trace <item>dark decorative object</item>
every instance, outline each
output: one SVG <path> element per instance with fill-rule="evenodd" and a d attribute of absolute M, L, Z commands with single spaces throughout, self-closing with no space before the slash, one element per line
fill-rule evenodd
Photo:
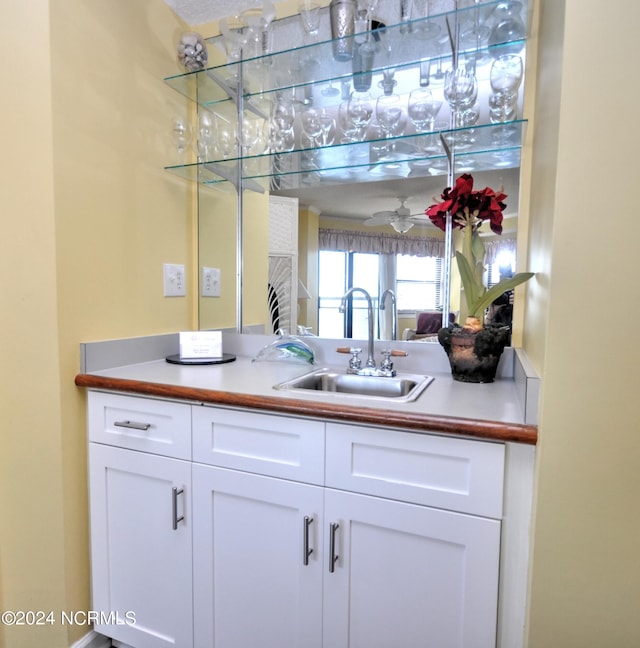
<path fill-rule="evenodd" d="M 508 326 L 496 326 L 488 325 L 478 330 L 463 327 L 458 324 L 439 329 L 438 340 L 448 355 L 453 379 L 460 382 L 481 383 L 489 383 L 494 381 L 498 364 L 504 349 L 509 343 L 510 331 Z"/>

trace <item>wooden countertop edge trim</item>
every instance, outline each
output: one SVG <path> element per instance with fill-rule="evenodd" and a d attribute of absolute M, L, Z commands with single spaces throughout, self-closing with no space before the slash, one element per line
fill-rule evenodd
<path fill-rule="evenodd" d="M 303 400 L 262 396 L 122 379 L 111 378 L 89 374 L 77 374 L 75 384 L 80 387 L 103 389 L 168 398 L 189 400 L 221 405 L 271 411 L 316 418 L 325 418 L 339 421 L 398 427 L 414 430 L 461 435 L 504 442 L 510 441 L 532 445 L 537 444 L 537 426 L 423 414 L 407 413 L 389 410 L 338 405 L 325 402 L 312 402 Z"/>

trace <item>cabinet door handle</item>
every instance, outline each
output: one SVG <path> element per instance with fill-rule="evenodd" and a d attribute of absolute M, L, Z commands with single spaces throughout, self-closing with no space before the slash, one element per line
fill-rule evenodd
<path fill-rule="evenodd" d="M 177 503 L 178 496 L 184 493 L 184 489 L 179 489 L 176 487 L 172 487 L 172 529 L 177 530 L 179 522 L 184 521 L 184 515 L 178 517 L 178 501 Z"/>
<path fill-rule="evenodd" d="M 339 558 L 339 556 L 336 552 L 336 534 L 339 527 L 339 523 L 331 523 L 330 526 L 329 549 L 329 572 L 332 573 L 335 571 L 335 565 Z"/>
<path fill-rule="evenodd" d="M 121 427 L 126 428 L 147 431 L 152 425 L 148 423 L 142 423 L 126 420 L 122 421 L 115 421 L 114 424 L 115 427 Z"/>
<path fill-rule="evenodd" d="M 303 523 L 303 563 L 306 567 L 309 563 L 309 557 L 314 552 L 313 548 L 310 548 L 310 544 L 309 540 L 310 534 L 310 526 L 313 522 L 315 518 L 308 516 L 304 516 Z"/>

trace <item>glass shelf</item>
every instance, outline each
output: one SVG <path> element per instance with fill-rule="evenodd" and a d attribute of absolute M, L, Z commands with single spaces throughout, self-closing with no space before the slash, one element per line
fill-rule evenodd
<path fill-rule="evenodd" d="M 449 33 L 458 42 L 457 59 L 471 59 L 486 63 L 502 53 L 524 50 L 525 38 L 519 35 L 496 33 L 490 41 L 491 45 L 486 42 L 487 33 L 496 23 L 495 16 L 506 3 L 502 0 L 494 1 L 390 26 L 345 38 L 351 49 L 371 60 L 366 71 L 380 76 L 384 69 L 394 68 L 415 70 L 420 64 L 420 59 L 429 59 L 434 66 L 449 66 L 453 57 Z M 354 60 L 336 61 L 333 55 L 334 40 L 323 40 L 312 44 L 304 44 L 267 55 L 205 69 L 201 71 L 167 77 L 164 81 L 181 94 L 203 106 L 209 106 L 226 101 L 237 101 L 239 86 L 245 100 L 268 93 L 281 92 L 298 87 L 351 80 L 361 72 L 354 68 Z M 522 2 L 522 14 L 526 25 L 526 3 Z M 479 35 L 479 25 L 485 30 L 481 39 Z M 210 40 L 209 46 L 220 37 Z M 425 34 L 433 35 L 425 39 Z"/>
<path fill-rule="evenodd" d="M 276 95 L 284 95 L 295 107 L 295 147 L 293 151 L 242 156 L 238 147 L 234 155 L 205 162 L 165 166 L 167 171 L 189 180 L 221 189 L 240 186 L 254 191 L 371 181 L 402 177 L 423 177 L 447 174 L 448 160 L 438 132 L 428 135 L 409 132 L 385 141 L 369 137 L 367 141 L 309 148 L 301 142 L 300 114 L 305 106 L 327 109 L 338 123 L 338 103 L 347 98 L 353 86 L 370 83 L 372 98 L 382 94 L 383 72 L 393 70 L 394 91 L 406 98 L 413 89 L 423 84 L 424 68 L 429 74 L 427 85 L 443 102 L 442 123 L 450 124 L 449 108 L 442 93 L 444 72 L 457 60 L 458 65 L 473 66 L 478 83 L 478 124 L 470 128 L 443 130 L 442 135 L 455 153 L 455 173 L 518 167 L 526 121 L 518 120 L 502 124 L 488 124 L 489 75 L 492 62 L 503 53 L 517 53 L 525 59 L 527 2 L 521 2 L 521 29 L 509 31 L 506 37 L 493 35 L 493 29 L 511 3 L 507 0 L 494 0 L 430 17 L 396 24 L 350 37 L 355 51 L 370 51 L 370 64 L 365 72 L 355 68 L 353 61 L 336 61 L 333 55 L 334 41 L 322 37 L 314 44 L 300 43 L 301 31 L 293 16 L 278 22 L 283 31 L 276 40 L 292 44 L 290 49 L 196 72 L 172 76 L 164 79 L 171 87 L 228 122 L 232 119 L 238 127 L 238 103 L 244 108 L 243 119 L 259 117 L 267 124 Z M 323 90 L 334 82 L 339 94 L 328 98 Z M 328 33 L 328 8 L 324 8 L 324 34 Z M 211 48 L 222 41 L 217 37 L 208 41 Z M 456 53 L 452 54 L 452 42 L 458 43 Z M 522 86 L 517 103 L 522 106 Z M 394 149 L 391 156 L 386 145 Z"/>
<path fill-rule="evenodd" d="M 355 182 L 371 182 L 395 178 L 413 178 L 447 174 L 448 160 L 441 138 L 455 151 L 454 161 L 456 173 L 519 167 L 526 120 L 520 120 L 499 124 L 489 124 L 431 133 L 406 135 L 390 139 L 377 139 L 361 142 L 314 148 L 299 148 L 293 151 L 241 157 L 182 165 L 166 166 L 166 170 L 183 178 L 204 184 L 215 185 L 227 182 L 237 187 L 241 173 L 243 189 L 263 192 L 268 188 L 289 189 L 313 185 L 331 185 Z"/>

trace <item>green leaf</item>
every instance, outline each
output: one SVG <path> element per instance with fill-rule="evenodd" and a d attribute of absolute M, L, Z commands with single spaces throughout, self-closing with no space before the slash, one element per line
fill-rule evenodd
<path fill-rule="evenodd" d="M 466 257 L 461 252 L 457 251 L 456 254 L 456 258 L 461 277 L 462 284 L 464 289 L 466 301 L 469 311 L 472 311 L 472 305 L 481 298 L 483 288 L 478 286 L 474 272 Z"/>
<path fill-rule="evenodd" d="M 470 314 L 474 316 L 479 317 L 490 304 L 504 293 L 527 281 L 534 276 L 534 273 L 528 272 L 518 273 L 512 277 L 504 280 L 493 286 L 483 294 L 477 297 L 477 301 L 473 301 L 473 306 L 469 306 Z"/>

